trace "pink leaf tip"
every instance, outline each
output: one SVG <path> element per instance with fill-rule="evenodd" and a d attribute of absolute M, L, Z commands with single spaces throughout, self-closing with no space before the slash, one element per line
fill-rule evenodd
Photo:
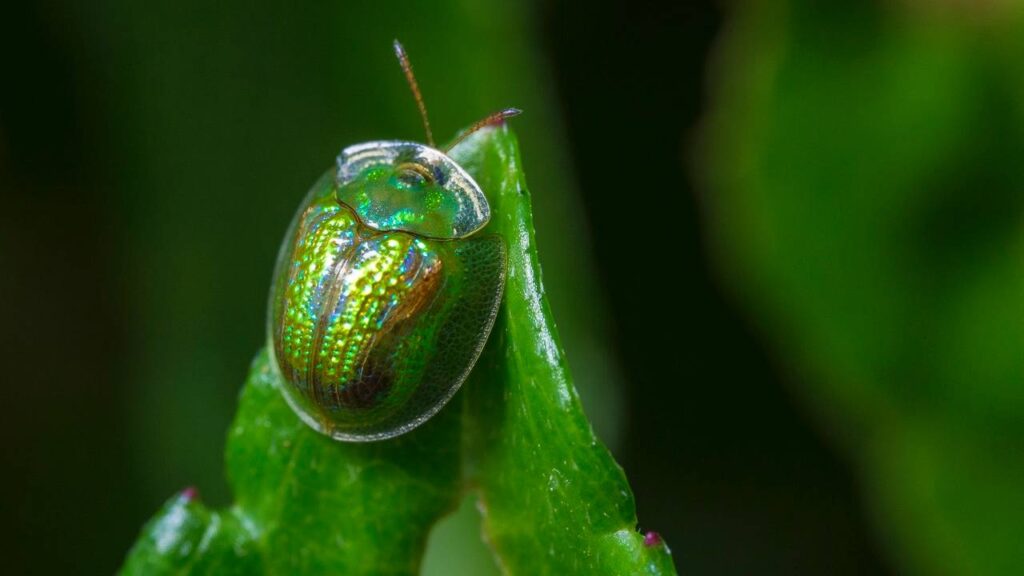
<path fill-rule="evenodd" d="M 660 545 L 662 541 L 660 534 L 654 531 L 647 531 L 644 536 L 643 542 L 645 547 L 652 547 Z"/>

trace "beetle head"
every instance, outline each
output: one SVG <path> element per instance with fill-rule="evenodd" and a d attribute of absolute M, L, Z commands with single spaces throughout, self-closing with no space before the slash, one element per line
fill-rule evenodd
<path fill-rule="evenodd" d="M 365 225 L 380 231 L 400 230 L 431 238 L 454 239 L 469 236 L 485 226 L 490 218 L 490 210 L 484 193 L 470 175 L 446 154 L 434 148 L 417 143 L 400 141 L 375 141 L 347 147 L 338 155 L 336 180 L 338 200 L 353 209 Z"/>

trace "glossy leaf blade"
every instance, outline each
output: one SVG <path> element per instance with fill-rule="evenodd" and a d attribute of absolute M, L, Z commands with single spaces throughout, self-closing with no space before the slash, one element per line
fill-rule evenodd
<path fill-rule="evenodd" d="M 667 547 L 659 539 L 648 547 L 636 529 L 635 503 L 625 475 L 604 445 L 596 438 L 582 410 L 544 294 L 533 229 L 529 195 L 522 170 L 517 141 L 507 129 L 478 135 L 452 151 L 453 158 L 478 177 L 478 182 L 488 194 L 495 216 L 489 228 L 509 241 L 509 268 L 505 302 L 490 342 L 466 388 L 465 436 L 470 479 L 479 486 L 484 526 L 504 568 L 512 574 L 674 574 Z"/>

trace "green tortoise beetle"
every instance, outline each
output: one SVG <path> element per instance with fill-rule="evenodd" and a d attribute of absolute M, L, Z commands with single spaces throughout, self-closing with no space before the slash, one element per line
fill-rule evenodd
<path fill-rule="evenodd" d="M 342 441 L 373 441 L 394 437 L 417 427 L 440 410 L 466 379 L 493 327 L 505 283 L 506 249 L 502 237 L 479 233 L 491 217 L 486 196 L 471 176 L 444 152 L 435 148 L 423 102 L 405 51 L 396 40 L 394 47 L 421 114 L 429 145 L 400 141 L 375 141 L 346 147 L 338 156 L 336 169 L 329 171 L 312 188 L 293 219 L 278 256 L 269 303 L 268 332 L 273 367 L 279 372 L 284 398 L 304 422 L 320 432 Z M 519 113 L 509 108 L 470 126 L 448 149 L 476 130 Z"/>

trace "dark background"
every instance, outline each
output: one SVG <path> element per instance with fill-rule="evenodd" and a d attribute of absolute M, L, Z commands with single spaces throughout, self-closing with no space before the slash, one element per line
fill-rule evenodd
<path fill-rule="evenodd" d="M 266 289 L 279 239 L 301 196 L 343 145 L 364 140 L 419 137 L 416 115 L 390 51 L 391 38 L 401 37 L 413 57 L 439 139 L 495 109 L 515 104 L 526 111 L 515 123 L 536 202 L 541 253 L 553 305 L 588 412 L 624 467 L 636 494 L 641 530 L 658 529 L 670 545 L 680 572 L 690 574 L 882 574 L 896 554 L 879 546 L 854 457 L 803 393 L 807 377 L 774 343 L 779 334 L 742 303 L 727 261 L 717 259 L 707 217 L 710 190 L 701 189 L 702 119 L 727 82 L 713 90 L 719 45 L 732 16 L 715 2 L 567 0 L 522 7 L 377 4 L 294 7 L 192 2 L 168 4 L 37 2 L 6 8 L 0 27 L 4 77 L 0 96 L 0 359 L 3 365 L 2 521 L 10 528 L 3 564 L 7 573 L 108 573 L 116 569 L 142 524 L 172 492 L 195 483 L 214 506 L 230 501 L 221 466 L 224 437 L 247 365 L 262 343 Z M 849 31 L 865 24 L 855 8 L 852 15 L 807 14 Z"/>

